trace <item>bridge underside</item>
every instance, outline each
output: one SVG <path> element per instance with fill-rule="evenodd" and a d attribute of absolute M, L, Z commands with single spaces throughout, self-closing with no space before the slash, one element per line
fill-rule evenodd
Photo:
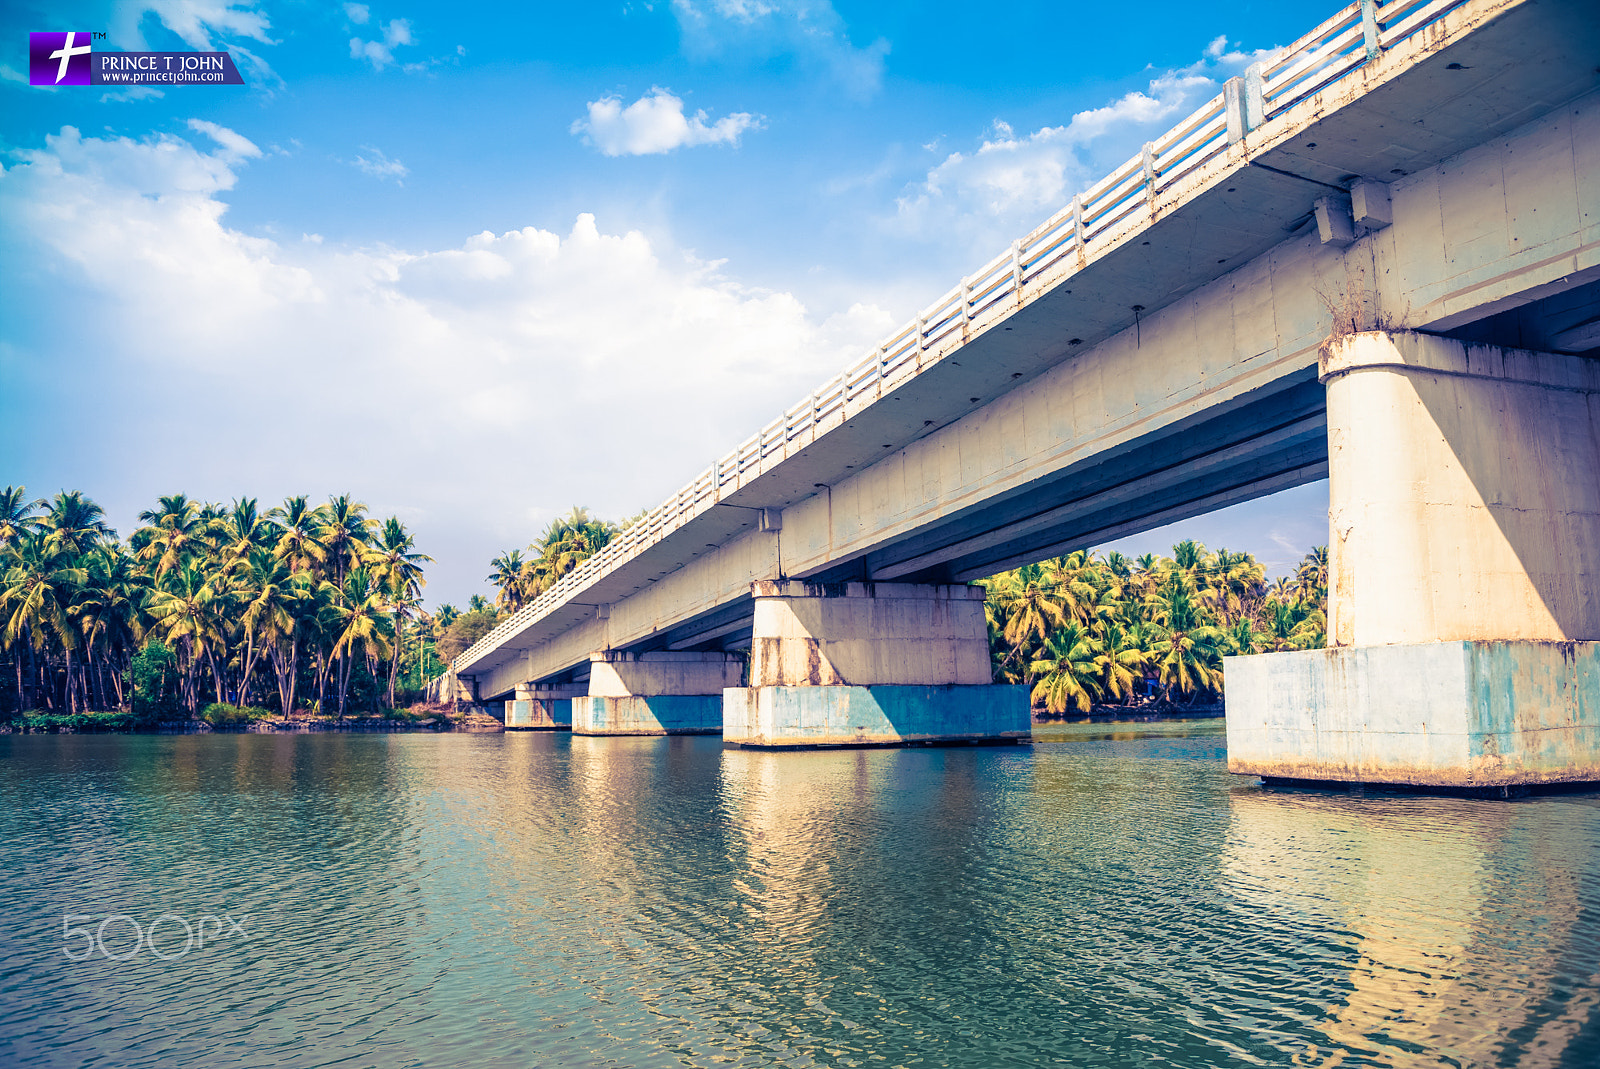
<path fill-rule="evenodd" d="M 946 585 L 1143 531 L 1329 476 L 1328 392 L 1318 378 L 1320 350 L 1330 334 L 1379 328 L 1429 332 L 1477 342 L 1579 355 L 1600 353 L 1600 107 L 1593 64 L 1600 28 L 1579 3 L 1478 4 L 1494 15 L 1455 41 L 1417 46 L 1404 71 L 1386 74 L 1383 58 L 1359 84 L 1341 83 L 1295 109 L 1281 129 L 1247 137 L 1187 188 L 1164 190 L 1139 228 L 1111 235 L 1077 271 L 1039 279 L 1006 315 L 928 357 L 930 366 L 881 395 L 845 408 L 840 423 L 794 441 L 736 490 L 466 665 L 484 700 L 509 696 L 518 684 L 585 681 L 592 652 L 704 652 L 749 647 L 757 608 L 751 584 L 770 579 Z M 1383 192 L 1389 217 L 1356 224 L 1346 188 L 1360 178 Z"/>

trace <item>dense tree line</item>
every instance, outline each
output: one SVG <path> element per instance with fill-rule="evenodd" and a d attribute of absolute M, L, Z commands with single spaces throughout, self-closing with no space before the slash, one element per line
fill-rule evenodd
<path fill-rule="evenodd" d="M 431 624 L 419 607 L 425 557 L 398 518 L 376 521 L 348 494 L 314 506 L 302 495 L 262 511 L 255 499 L 241 498 L 229 506 L 192 501 L 182 494 L 160 498 L 124 543 L 108 525 L 101 508 L 78 491 L 65 491 L 50 500 L 28 500 L 22 486 L 0 491 L 0 665 L 11 677 L 1 709 L 112 710 L 167 701 L 192 713 L 207 702 L 270 706 L 286 713 L 313 701 L 317 710 L 344 716 L 353 690 L 360 690 L 376 711 L 380 696 L 393 708 L 404 660 L 428 653 Z M 417 664 L 413 675 L 423 676 L 430 666 Z"/>
<path fill-rule="evenodd" d="M 1158 699 L 1184 706 L 1221 699 L 1223 656 L 1313 648 L 1326 644 L 1327 548 L 1313 548 L 1291 576 L 1267 584 L 1263 566 L 1250 553 L 1209 552 L 1199 542 L 1183 541 L 1173 547 L 1173 556 L 1144 555 L 1134 560 L 1115 552 L 1103 557 L 1085 550 L 1002 573 L 983 581 L 995 681 L 1032 685 L 1035 704 L 1049 712 L 1088 711 L 1094 704 L 1131 704 Z M 567 517 L 554 521 L 524 555 L 512 550 L 493 560 L 488 581 L 498 590 L 494 607 L 477 597 L 464 615 L 444 605 L 436 618 L 439 655 L 447 662 L 489 632 L 499 620 L 541 594 L 626 527 L 596 519 L 577 506 Z"/>
<path fill-rule="evenodd" d="M 1207 552 L 1203 545 L 1186 540 L 1174 546 L 1172 557 L 1145 555 L 1133 560 L 1114 552 L 1103 558 L 1092 552 L 1078 552 L 1002 573 L 984 581 L 995 681 L 1031 684 L 1035 704 L 1050 712 L 1089 711 L 1094 704 L 1127 704 L 1159 698 L 1181 706 L 1213 701 L 1222 697 L 1222 656 L 1323 647 L 1326 638 L 1327 548 L 1317 547 L 1304 556 L 1294 576 L 1267 584 L 1262 566 L 1250 553 Z"/>

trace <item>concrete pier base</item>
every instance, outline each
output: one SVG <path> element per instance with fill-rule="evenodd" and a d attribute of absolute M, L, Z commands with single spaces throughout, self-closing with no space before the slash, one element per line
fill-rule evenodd
<path fill-rule="evenodd" d="M 541 686 L 519 685 L 516 689 L 516 699 L 505 703 L 505 722 L 507 730 L 570 730 L 572 725 L 572 699 L 586 694 L 587 685 Z"/>
<path fill-rule="evenodd" d="M 1600 781 L 1600 642 L 1455 641 L 1317 650 L 1227 658 L 1228 771 L 1280 779 L 1447 788 L 1483 788 Z"/>
<path fill-rule="evenodd" d="M 1471 344 L 1441 337 L 1374 331 L 1330 341 L 1321 358 L 1329 425 L 1330 514 L 1328 628 L 1331 649 L 1227 659 L 1225 666 L 1229 770 L 1272 778 L 1471 790 L 1600 781 L 1600 360 Z"/>
<path fill-rule="evenodd" d="M 825 685 L 821 686 L 770 686 L 727 689 L 722 697 L 721 726 L 725 744 L 764 749 L 966 743 L 1019 743 L 1031 739 L 1029 687 L 1008 685 L 882 686 Z"/>
<path fill-rule="evenodd" d="M 717 734 L 722 731 L 722 698 L 714 696 L 692 695 L 660 695 L 656 696 L 588 697 L 572 699 L 572 734 L 607 736 L 643 735 Z"/>
<path fill-rule="evenodd" d="M 572 699 L 572 732 L 577 735 L 643 735 L 718 734 L 722 727 L 722 690 L 741 683 L 745 665 L 741 656 L 717 652 L 654 652 L 638 654 L 607 652 L 591 655 L 588 695 Z"/>
<path fill-rule="evenodd" d="M 761 581 L 753 584 L 755 611 L 748 686 L 726 689 L 721 705 L 724 742 L 750 748 L 795 748 L 1029 741 L 1032 733 L 1027 687 L 992 686 L 982 588 L 973 586 L 883 583 L 811 584 L 798 581 Z"/>

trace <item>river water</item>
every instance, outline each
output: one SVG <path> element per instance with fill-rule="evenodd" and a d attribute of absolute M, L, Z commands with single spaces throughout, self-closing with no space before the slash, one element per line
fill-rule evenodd
<path fill-rule="evenodd" d="M 1034 747 L 762 753 L 722 749 L 718 738 L 596 739 L 560 735 L 0 736 L 0 846 L 6 905 L 0 964 L 0 1063 L 9 1066 L 1236 1066 L 1600 1066 L 1600 795 L 1574 794 L 1507 802 L 1264 790 L 1253 780 L 1226 775 L 1221 723 L 1042 728 Z"/>

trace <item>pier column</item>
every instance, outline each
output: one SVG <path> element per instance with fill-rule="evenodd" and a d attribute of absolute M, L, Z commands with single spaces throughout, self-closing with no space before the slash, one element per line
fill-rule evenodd
<path fill-rule="evenodd" d="M 1368 332 L 1330 342 L 1320 372 L 1327 389 L 1330 458 L 1329 649 L 1228 659 L 1226 664 L 1229 771 L 1281 778 L 1488 788 L 1600 778 L 1600 359 L 1474 345 L 1413 333 Z"/>
<path fill-rule="evenodd" d="M 753 584 L 755 614 L 748 686 L 727 689 L 723 705 L 723 740 L 743 746 L 769 748 L 852 746 L 940 742 L 1019 742 L 1032 736 L 1027 687 L 993 685 L 981 586 L 879 583 L 813 584 L 797 581 L 761 581 Z"/>
<path fill-rule="evenodd" d="M 572 699 L 587 694 L 587 684 L 538 685 L 529 683 L 516 686 L 516 700 L 506 702 L 506 726 L 508 730 L 570 730 L 572 723 Z"/>
<path fill-rule="evenodd" d="M 643 735 L 718 734 L 722 728 L 722 695 L 724 688 L 741 684 L 745 661 L 738 654 L 686 652 L 617 653 L 607 652 L 591 654 L 590 677 L 586 696 L 572 698 L 572 730 L 575 735 Z"/>

